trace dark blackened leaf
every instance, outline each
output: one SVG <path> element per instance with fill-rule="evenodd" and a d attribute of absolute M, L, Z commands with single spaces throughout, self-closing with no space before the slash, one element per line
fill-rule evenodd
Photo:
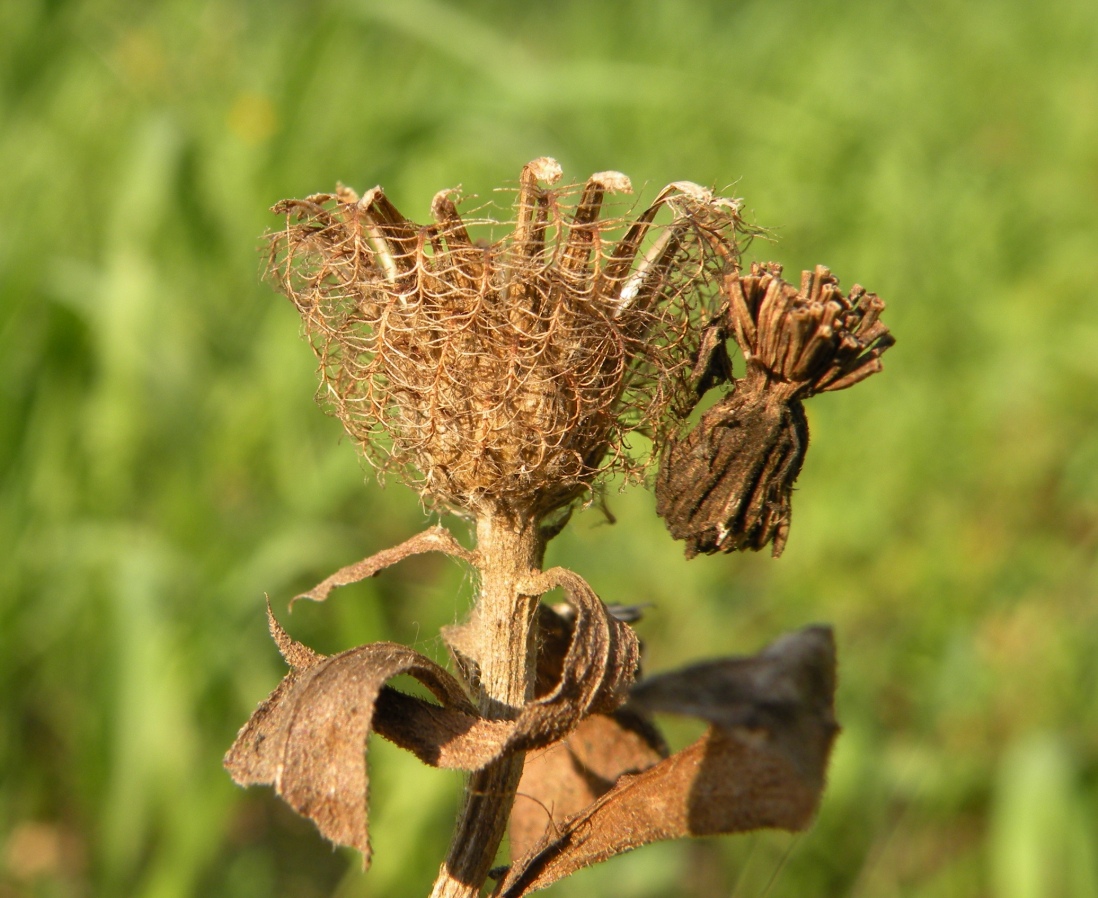
<path fill-rule="evenodd" d="M 816 625 L 785 635 L 754 656 L 724 658 L 695 664 L 680 670 L 648 678 L 634 687 L 628 707 L 650 713 L 670 713 L 697 717 L 724 731 L 742 730 L 767 733 L 769 741 L 807 777 L 824 772 L 827 752 L 838 728 L 832 707 L 837 682 L 834 639 L 829 627 Z"/>
<path fill-rule="evenodd" d="M 557 825 L 512 866 L 496 893 L 503 898 L 516 898 L 545 887 L 575 871 L 650 842 L 685 837 L 743 832 L 759 828 L 804 829 L 815 813 L 823 787 L 827 759 L 838 728 L 833 716 L 834 647 L 830 629 L 814 626 L 783 638 L 753 658 L 713 662 L 664 676 L 636 688 L 637 705 L 680 713 L 697 713 L 712 724 L 700 740 L 637 775 L 621 777 L 613 788 L 578 814 Z"/>

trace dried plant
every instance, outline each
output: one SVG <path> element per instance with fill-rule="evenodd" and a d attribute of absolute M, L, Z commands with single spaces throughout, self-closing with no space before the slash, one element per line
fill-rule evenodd
<path fill-rule="evenodd" d="M 438 551 L 473 567 L 480 585 L 469 619 L 444 631 L 458 676 L 410 649 L 383 642 L 324 657 L 293 640 L 270 614 L 271 631 L 291 671 L 241 730 L 225 761 L 237 783 L 268 783 L 330 840 L 357 848 L 369 864 L 366 742 L 374 731 L 434 766 L 469 771 L 465 800 L 434 896 L 476 896 L 493 871 L 497 896 L 523 896 L 585 866 L 654 840 L 773 827 L 803 829 L 816 811 L 833 736 L 834 648 L 829 629 L 815 626 L 784 637 L 755 657 L 722 659 L 638 682 L 640 648 L 626 612 L 605 606 L 580 576 L 563 568 L 541 569 L 546 543 L 565 525 L 571 508 L 611 473 L 639 477 L 657 463 L 657 509 L 689 554 L 785 545 L 791 491 L 808 441 L 802 399 L 849 385 L 875 371 L 892 338 L 876 319 L 884 304 L 857 287 L 845 298 L 825 268 L 807 274 L 799 292 L 781 281 L 776 266 L 740 268 L 742 247 L 751 233 L 739 216 L 740 205 L 687 181 L 671 184 L 633 217 L 602 217 L 605 195 L 631 189 L 621 173 L 601 172 L 580 186 L 556 187 L 561 168 L 544 157 L 522 169 L 512 224 L 461 219 L 451 190 L 435 195 L 430 226 L 407 221 L 377 187 L 360 197 L 348 188 L 276 205 L 287 225 L 271 239 L 271 277 L 295 304 L 320 364 L 321 398 L 371 460 L 417 489 L 426 502 L 475 520 L 476 548 L 468 550 L 440 526 L 338 571 L 303 596 L 321 602 L 334 588 L 372 576 L 412 554 Z M 698 715 L 710 726 L 698 742 L 671 755 L 650 716 L 661 712 Z M 386 685 L 399 673 L 416 677 L 438 701 L 429 702 Z M 689 417 L 706 392 L 730 387 L 691 429 Z M 727 344 L 736 342 L 748 363 L 745 377 L 734 380 Z M 497 871 L 490 870 L 509 824 L 513 859 Z M 508 230 L 495 241 L 474 241 L 469 224 Z M 565 603 L 551 608 L 539 599 L 559 588 Z"/>

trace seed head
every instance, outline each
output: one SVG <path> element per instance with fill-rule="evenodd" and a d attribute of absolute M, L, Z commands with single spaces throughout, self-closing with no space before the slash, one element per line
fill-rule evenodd
<path fill-rule="evenodd" d="M 454 191 L 441 191 L 431 204 L 432 224 L 419 226 L 404 217 L 377 186 L 360 197 L 348 188 L 275 205 L 287 223 L 271 240 L 271 275 L 301 313 L 305 333 L 320 361 L 321 399 L 371 460 L 396 471 L 428 499 L 461 510 L 541 516 L 576 499 L 604 472 L 640 473 L 651 456 L 630 455 L 626 437 L 635 430 L 652 438 L 656 452 L 673 423 L 667 412 L 691 390 L 690 373 L 704 323 L 720 310 L 723 280 L 737 270 L 744 228 L 737 203 L 687 181 L 669 185 L 636 218 L 600 218 L 605 194 L 630 192 L 630 181 L 617 171 L 594 174 L 584 185 L 554 188 L 562 172 L 554 160 L 541 157 L 523 168 L 509 232 L 493 242 L 474 241 L 454 202 Z M 501 229 L 497 221 L 473 223 Z"/>

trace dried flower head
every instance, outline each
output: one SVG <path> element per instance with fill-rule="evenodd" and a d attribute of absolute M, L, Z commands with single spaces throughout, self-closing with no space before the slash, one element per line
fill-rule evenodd
<path fill-rule="evenodd" d="M 886 303 L 857 284 L 844 297 L 838 281 L 824 265 L 802 272 L 800 290 L 781 279 L 780 264 L 752 264 L 751 276 L 729 275 L 725 285 L 735 337 L 747 361 L 747 381 L 752 390 L 772 392 L 784 399 L 804 399 L 819 392 L 842 390 L 881 370 L 880 355 L 896 342 L 879 317 Z"/>
<path fill-rule="evenodd" d="M 562 172 L 554 160 L 541 157 L 523 168 L 510 233 L 492 243 L 474 242 L 448 190 L 432 201 L 433 224 L 420 226 L 406 219 L 377 187 L 360 198 L 350 189 L 278 203 L 275 210 L 286 215 L 286 227 L 272 239 L 272 272 L 296 306 L 320 363 L 323 399 L 371 460 L 396 469 L 429 499 L 466 510 L 540 516 L 577 498 L 601 471 L 638 472 L 648 461 L 627 455 L 626 437 L 635 430 L 662 440 L 667 409 L 682 401 L 702 322 L 718 311 L 723 279 L 737 268 L 743 227 L 736 203 L 687 181 L 668 185 L 636 219 L 599 219 L 605 194 L 630 192 L 630 181 L 617 171 L 594 174 L 584 185 L 554 188 Z"/>
<path fill-rule="evenodd" d="M 686 541 L 686 556 L 750 549 L 758 551 L 771 542 L 775 558 L 783 551 L 790 527 L 792 491 L 808 445 L 808 427 L 802 401 L 816 393 L 847 388 L 881 369 L 880 356 L 895 340 L 878 318 L 885 303 L 858 285 L 845 297 L 827 267 L 803 272 L 800 290 L 780 279 L 781 266 L 755 264 L 749 277 L 733 273 L 727 277 L 728 324 L 746 360 L 746 373 L 727 396 L 718 401 L 682 439 L 669 439 L 662 457 L 656 485 L 657 508 L 674 538 Z M 714 380 L 710 372 L 727 370 L 723 363 L 716 364 L 701 357 L 702 375 Z M 708 359 L 722 359 L 722 342 L 711 346 Z M 709 331 L 723 337 L 724 322 Z"/>

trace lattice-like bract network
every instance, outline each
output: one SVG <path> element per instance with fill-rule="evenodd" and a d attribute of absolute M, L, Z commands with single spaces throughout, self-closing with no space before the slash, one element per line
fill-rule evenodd
<path fill-rule="evenodd" d="M 348 189 L 279 203 L 274 210 L 287 216 L 285 229 L 272 236 L 271 272 L 300 312 L 307 335 L 320 361 L 321 398 L 373 462 L 394 470 L 431 500 L 463 509 L 543 514 L 578 498 L 602 472 L 640 473 L 658 452 L 668 428 L 680 424 L 672 411 L 691 406 L 691 378 L 704 328 L 721 313 L 724 276 L 738 270 L 744 228 L 737 203 L 687 181 L 670 184 L 645 210 L 631 217 L 601 217 L 605 194 L 629 192 L 629 179 L 617 172 L 596 173 L 582 185 L 554 188 L 562 172 L 554 160 L 541 157 L 523 168 L 511 223 L 469 222 L 509 231 L 495 242 L 474 242 L 449 190 L 434 196 L 431 223 L 421 226 L 405 219 L 378 187 L 360 197 Z M 639 454 L 626 443 L 632 431 L 652 439 L 651 451 Z"/>

